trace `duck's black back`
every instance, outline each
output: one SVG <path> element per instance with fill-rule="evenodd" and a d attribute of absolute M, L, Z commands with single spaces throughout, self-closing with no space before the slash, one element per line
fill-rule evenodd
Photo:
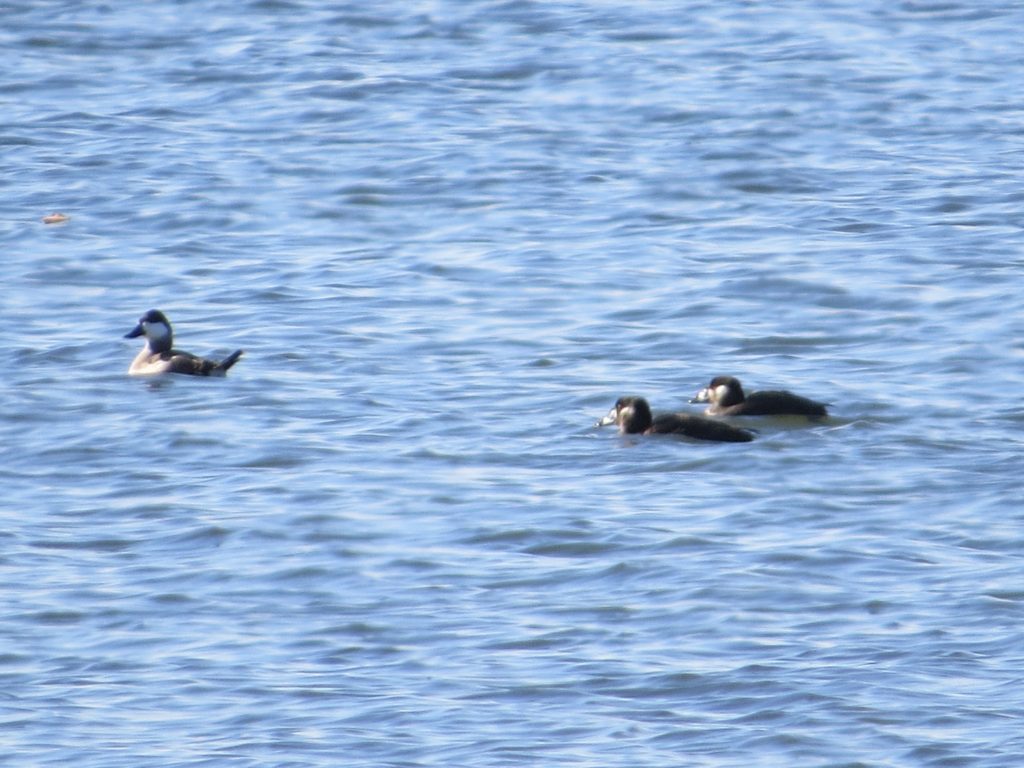
<path fill-rule="evenodd" d="M 736 408 L 737 412 L 746 415 L 801 415 L 813 417 L 822 417 L 827 416 L 826 405 L 787 391 L 767 390 L 752 393 Z"/>
<path fill-rule="evenodd" d="M 731 425 L 725 422 L 686 414 L 664 413 L 654 417 L 652 425 L 649 429 L 648 433 L 667 434 L 678 434 L 702 440 L 729 442 L 750 442 L 754 437 L 752 432 Z"/>

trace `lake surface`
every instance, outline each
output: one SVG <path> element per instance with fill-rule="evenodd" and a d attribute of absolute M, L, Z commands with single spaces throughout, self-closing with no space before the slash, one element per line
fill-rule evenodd
<path fill-rule="evenodd" d="M 0 355 L 0 538 L 0 764 L 7 766 L 555 766 L 677 768 L 952 766 L 998 768 L 1024 764 L 1024 526 L 1021 393 L 1024 386 L 1024 6 L 1007 2 L 406 2 L 155 2 L 136 4 L 6 2 L 0 14 Z M 789 389 L 831 404 L 828 420 L 752 419 L 758 439 L 745 445 L 622 436 L 593 426 L 621 394 L 645 394 L 656 409 L 698 411 L 686 401 L 715 374 L 735 374 L 751 389 Z M 169 314 L 179 347 L 215 357 L 246 349 L 227 379 L 133 379 L 125 372 L 139 345 L 121 337 L 152 307 Z"/>

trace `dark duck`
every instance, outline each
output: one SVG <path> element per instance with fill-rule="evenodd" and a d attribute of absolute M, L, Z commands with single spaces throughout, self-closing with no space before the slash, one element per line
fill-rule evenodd
<path fill-rule="evenodd" d="M 711 380 L 708 386 L 700 390 L 690 402 L 697 403 L 710 402 L 706 413 L 710 415 L 735 416 L 746 415 L 751 416 L 774 415 L 800 415 L 812 418 L 821 418 L 827 416 L 827 409 L 825 404 L 782 390 L 765 390 L 745 394 L 739 380 L 731 376 L 717 376 Z"/>
<path fill-rule="evenodd" d="M 598 422 L 597 426 L 616 424 L 621 434 L 662 434 L 679 435 L 701 440 L 725 442 L 748 442 L 754 439 L 753 433 L 722 422 L 694 415 L 675 413 L 665 413 L 653 414 L 647 401 L 643 397 L 625 396 L 619 398 L 608 415 Z"/>

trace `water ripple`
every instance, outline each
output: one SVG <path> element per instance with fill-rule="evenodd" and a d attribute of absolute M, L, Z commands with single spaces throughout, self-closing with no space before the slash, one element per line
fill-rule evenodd
<path fill-rule="evenodd" d="M 1019 8 L 958 3 L 754 7 L 492 2 L 320 6 L 279 0 L 212 1 L 131 8 L 10 3 L 5 12 L 1 178 L 6 180 L 0 338 L 7 375 L 0 390 L 4 552 L 0 562 L 9 617 L 4 654 L 5 753 L 29 765 L 336 765 L 339 753 L 361 765 L 673 765 L 957 765 L 999 768 L 1018 763 L 1020 552 L 1020 236 L 1018 174 Z M 686 401 L 715 374 L 735 374 L 752 388 L 788 388 L 831 403 L 829 420 L 756 419 L 757 440 L 742 446 L 624 437 L 591 426 L 622 393 L 643 394 L 660 408 L 697 410 Z M 169 311 L 180 347 L 215 356 L 242 346 L 247 354 L 225 380 L 134 381 L 124 374 L 137 346 L 122 336 L 148 307 Z"/>

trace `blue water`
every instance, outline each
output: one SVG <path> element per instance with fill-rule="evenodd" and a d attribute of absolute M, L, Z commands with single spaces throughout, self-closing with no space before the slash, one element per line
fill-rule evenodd
<path fill-rule="evenodd" d="M 1024 189 L 1024 6 L 1007 2 L 647 3 L 489 1 L 6 3 L 0 12 L 0 458 L 0 764 L 7 766 L 704 766 L 959 766 L 997 768 L 1024 764 L 1024 508 L 1022 504 Z M 686 401 L 715 374 L 738 375 L 749 388 L 787 388 L 831 404 L 829 420 L 760 419 L 749 445 L 622 437 L 592 426 L 621 394 L 643 394 L 659 409 L 697 410 Z M 121 338 L 151 306 L 169 314 L 180 347 L 211 356 L 247 350 L 226 380 L 128 378 L 138 341 Z"/>

